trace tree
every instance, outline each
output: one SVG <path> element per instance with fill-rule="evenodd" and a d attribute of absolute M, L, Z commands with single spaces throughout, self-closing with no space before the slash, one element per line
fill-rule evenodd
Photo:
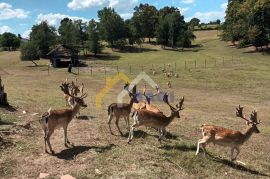
<path fill-rule="evenodd" d="M 125 26 L 124 21 L 120 16 L 120 15 L 116 13 L 114 9 L 105 7 L 101 10 L 98 11 L 98 16 L 100 23 L 100 34 L 103 40 L 107 41 L 112 48 L 114 48 L 117 41 L 121 41 L 122 40 L 126 37 L 125 32 Z"/>
<path fill-rule="evenodd" d="M 23 43 L 21 46 L 21 55 L 20 57 L 22 61 L 32 61 L 32 63 L 34 63 L 35 66 L 37 66 L 37 63 L 34 62 L 35 61 L 40 59 L 40 56 L 41 54 L 37 44 L 35 42 L 31 41 L 30 41 L 26 43 Z"/>
<path fill-rule="evenodd" d="M 201 21 L 197 18 L 192 18 L 189 23 L 189 27 L 193 30 L 194 30 L 195 26 L 199 26 L 200 22 Z"/>
<path fill-rule="evenodd" d="M 160 16 L 158 22 L 157 29 L 156 27 L 157 42 L 163 46 L 170 46 L 173 48 L 180 45 L 184 47 L 188 47 L 192 44 L 186 42 L 191 42 L 191 41 L 194 37 L 193 32 L 188 30 L 187 24 L 185 23 L 184 18 L 180 13 L 178 9 L 173 7 L 169 8 L 170 7 L 166 7 L 162 9 L 161 9 L 159 13 Z"/>
<path fill-rule="evenodd" d="M 20 40 L 16 35 L 9 32 L 6 32 L 1 35 L 1 39 L 0 43 L 2 47 L 4 47 L 8 48 L 9 51 L 14 50 L 16 50 L 20 45 Z"/>
<path fill-rule="evenodd" d="M 58 31 L 60 35 L 60 42 L 65 45 L 74 46 L 79 45 L 81 41 L 81 31 L 80 33 L 81 28 L 80 24 L 77 24 L 82 22 L 80 21 L 78 21 L 76 25 L 72 20 L 68 18 L 65 18 L 61 20 L 60 25 L 58 29 Z"/>
<path fill-rule="evenodd" d="M 89 41 L 88 39 L 89 50 L 95 54 L 96 57 L 96 54 L 101 52 L 102 48 L 102 47 L 99 41 L 99 36 L 98 23 L 93 19 L 89 22 L 88 29 L 88 37 Z"/>
<path fill-rule="evenodd" d="M 40 51 L 41 57 L 46 57 L 46 55 L 49 51 L 49 48 L 54 45 L 55 45 L 57 37 L 56 31 L 54 27 L 47 25 L 49 24 L 45 21 L 44 21 L 39 24 L 32 27 L 32 30 L 30 34 L 30 41 L 33 41 L 37 46 Z"/>
<path fill-rule="evenodd" d="M 135 7 L 134 9 L 135 11 L 133 14 L 133 18 L 132 18 L 135 24 L 137 24 L 141 30 L 141 36 L 145 38 L 148 38 L 150 43 L 150 38 L 154 38 L 155 36 L 155 28 L 158 21 L 158 12 L 156 8 L 155 7 L 148 4 L 140 4 L 140 5 Z"/>
<path fill-rule="evenodd" d="M 226 13 L 225 22 L 223 26 L 223 32 L 224 30 L 223 39 L 234 42 L 236 41 L 240 41 L 240 45 L 243 46 L 247 45 L 250 43 L 254 45 L 257 50 L 257 47 L 267 45 L 268 47 L 270 32 L 270 0 L 256 0 L 258 1 L 250 0 L 230 0 L 228 6 Z"/>

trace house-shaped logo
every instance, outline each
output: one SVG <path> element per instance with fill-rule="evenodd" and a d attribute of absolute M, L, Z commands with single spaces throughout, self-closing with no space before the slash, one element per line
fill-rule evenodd
<path fill-rule="evenodd" d="M 135 79 L 133 79 L 129 86 L 128 90 L 131 91 L 134 87 L 135 85 L 139 84 L 141 80 L 143 80 L 149 84 L 152 88 L 156 88 L 158 86 L 157 83 L 154 82 L 151 77 L 146 74 L 145 72 L 141 72 Z M 123 89 L 119 94 L 117 97 L 117 103 L 123 103 L 123 100 L 126 95 L 128 95 L 128 94 L 127 90 Z"/>

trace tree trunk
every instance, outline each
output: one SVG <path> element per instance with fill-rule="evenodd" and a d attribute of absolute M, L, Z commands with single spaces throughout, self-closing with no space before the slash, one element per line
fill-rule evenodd
<path fill-rule="evenodd" d="M 151 42 L 151 38 L 149 36 L 148 40 L 150 44 Z"/>

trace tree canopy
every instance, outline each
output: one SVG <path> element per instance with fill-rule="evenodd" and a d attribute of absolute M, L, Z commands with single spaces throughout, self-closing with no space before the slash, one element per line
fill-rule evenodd
<path fill-rule="evenodd" d="M 21 55 L 20 57 L 22 61 L 32 61 L 35 65 L 36 66 L 38 65 L 33 61 L 39 60 L 40 58 L 40 51 L 37 45 L 38 44 L 34 44 L 36 43 L 32 41 L 25 43 L 21 45 Z"/>
<path fill-rule="evenodd" d="M 228 8 L 226 12 L 225 22 L 223 26 L 224 31 L 223 38 L 225 40 L 232 41 L 233 43 L 236 41 L 240 41 L 240 46 L 244 46 L 249 44 L 253 44 L 256 48 L 262 46 L 267 45 L 270 41 L 270 0 L 259 0 L 255 1 L 251 0 L 229 0 Z"/>
<path fill-rule="evenodd" d="M 7 32 L 3 33 L 0 37 L 0 46 L 1 46 L 8 49 L 9 51 L 14 50 L 16 50 L 20 45 L 20 40 L 16 35 L 9 32 Z"/>
<path fill-rule="evenodd" d="M 39 50 L 40 50 L 41 56 L 42 57 L 46 57 L 46 55 L 49 51 L 50 47 L 54 45 L 56 42 L 57 37 L 56 30 L 54 27 L 47 25 L 49 24 L 45 21 L 44 21 L 39 24 L 32 27 L 32 30 L 30 34 L 30 41 L 32 41 L 37 45 Z"/>

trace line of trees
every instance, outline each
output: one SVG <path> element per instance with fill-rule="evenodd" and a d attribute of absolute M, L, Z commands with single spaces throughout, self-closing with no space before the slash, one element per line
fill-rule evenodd
<path fill-rule="evenodd" d="M 223 38 L 225 40 L 230 41 L 235 44 L 235 42 L 239 41 L 239 47 L 244 47 L 250 44 L 254 45 L 258 51 L 258 47 L 268 46 L 270 39 L 270 0 L 229 0 L 228 8 L 226 12 L 225 22 L 223 26 L 224 31 Z"/>
<path fill-rule="evenodd" d="M 21 38 L 19 34 L 18 37 L 16 35 L 9 32 L 6 32 L 1 35 L 0 33 L 0 47 L 4 49 L 5 50 L 6 50 L 10 51 L 15 50 L 20 47 Z"/>

